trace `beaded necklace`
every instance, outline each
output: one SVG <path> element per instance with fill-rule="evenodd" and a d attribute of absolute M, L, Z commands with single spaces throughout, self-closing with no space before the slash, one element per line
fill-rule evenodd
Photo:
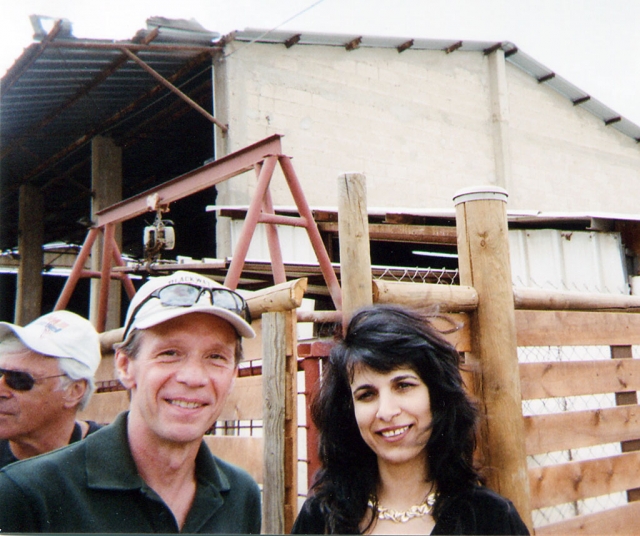
<path fill-rule="evenodd" d="M 378 504 L 377 511 L 378 520 L 388 520 L 397 523 L 405 523 L 414 518 L 423 517 L 430 514 L 435 501 L 435 491 L 427 495 L 427 496 L 422 504 L 414 505 L 408 509 L 403 511 L 399 511 L 383 507 Z M 370 499 L 368 502 L 368 507 L 375 511 L 374 501 Z"/>

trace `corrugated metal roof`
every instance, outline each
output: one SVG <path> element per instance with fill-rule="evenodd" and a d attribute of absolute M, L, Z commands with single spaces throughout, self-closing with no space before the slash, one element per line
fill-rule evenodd
<path fill-rule="evenodd" d="M 192 99 L 211 107 L 211 57 L 218 48 L 220 34 L 206 30 L 195 21 L 171 20 L 158 17 L 147 20 L 147 26 L 129 40 L 76 39 L 72 34 L 70 21 L 58 20 L 51 32 L 38 34 L 39 19 L 31 17 L 38 41 L 30 45 L 0 81 L 0 202 L 3 214 L 0 224 L 0 248 L 14 246 L 18 186 L 28 181 L 45 188 L 48 208 L 47 224 L 54 220 L 61 227 L 74 225 L 80 214 L 87 215 L 90 190 L 90 157 L 87 146 L 95 135 L 111 136 L 122 146 L 159 133 L 158 121 L 165 130 L 164 137 L 182 135 L 171 131 L 176 116 L 192 109 L 124 53 L 123 47 L 132 52 L 149 67 L 179 88 Z M 136 180 L 149 181 L 149 177 L 127 177 L 125 196 L 136 190 Z M 47 240 L 58 240 L 62 236 L 47 236 Z"/>
<path fill-rule="evenodd" d="M 2 128 L 2 170 L 21 180 L 28 174 L 35 159 L 24 159 L 24 151 L 29 152 L 41 162 L 74 143 L 80 135 L 97 130 L 104 133 L 100 126 L 159 83 L 139 66 L 124 56 L 118 45 L 129 46 L 139 58 L 165 78 L 169 78 L 190 61 L 194 60 L 207 49 L 211 49 L 212 41 L 218 38 L 219 34 L 200 29 L 194 24 L 180 28 L 163 27 L 171 21 L 151 19 L 146 30 L 141 31 L 130 41 L 87 40 L 76 39 L 64 29 L 52 39 L 43 38 L 43 42 L 31 44 L 2 79 L 0 117 Z M 115 121 L 108 125 L 108 130 L 117 129 L 125 118 L 125 113 L 120 121 Z M 141 46 L 156 28 L 158 32 L 148 46 Z"/>
<path fill-rule="evenodd" d="M 611 127 L 640 143 L 640 127 L 616 112 L 520 50 L 515 44 L 507 41 L 492 42 L 488 41 L 462 41 L 438 39 L 369 36 L 354 34 L 334 34 L 288 31 L 269 31 L 257 29 L 248 29 L 232 33 L 225 41 L 235 40 L 241 42 L 258 42 L 289 45 L 312 45 L 333 46 L 347 48 L 393 48 L 401 51 L 410 48 L 414 50 L 435 50 L 449 52 L 459 51 L 487 53 L 500 47 L 504 51 L 506 60 L 540 82 L 552 88 L 575 105 L 583 108 Z"/>

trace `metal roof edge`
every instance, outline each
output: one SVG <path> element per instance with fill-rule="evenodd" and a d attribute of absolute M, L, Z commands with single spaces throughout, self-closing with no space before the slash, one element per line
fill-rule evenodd
<path fill-rule="evenodd" d="M 587 211 L 574 212 L 570 211 L 550 211 L 507 209 L 507 215 L 510 221 L 516 221 L 524 219 L 531 220 L 608 220 L 640 222 L 640 214 Z M 387 214 L 401 214 L 415 216 L 450 218 L 455 218 L 456 214 L 455 208 L 435 208 L 385 207 L 367 207 L 367 214 L 373 216 L 383 216 Z M 247 211 L 250 205 L 206 205 L 205 212 L 213 212 L 225 210 Z M 273 207 L 275 211 L 287 213 L 298 213 L 298 208 L 292 205 L 278 205 Z M 338 206 L 310 206 L 310 210 L 331 213 L 338 212 Z"/>

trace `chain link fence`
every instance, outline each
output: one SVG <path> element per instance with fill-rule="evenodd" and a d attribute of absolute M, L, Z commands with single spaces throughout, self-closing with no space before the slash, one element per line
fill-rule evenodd
<path fill-rule="evenodd" d="M 459 284 L 459 273 L 457 269 L 451 269 L 443 268 L 439 269 L 433 268 L 412 268 L 372 266 L 373 279 L 380 280 L 403 282 L 438 284 L 446 284 L 450 285 Z"/>
<path fill-rule="evenodd" d="M 580 515 L 594 513 L 623 505 L 627 502 L 626 492 L 620 492 L 540 509 L 532 510 L 533 526 L 539 527 Z M 523 416 L 541 415 L 567 412 L 602 409 L 616 406 L 615 393 L 592 395 L 550 398 L 522 401 Z M 609 346 L 550 346 L 546 347 L 519 347 L 518 356 L 520 362 L 594 361 L 611 359 L 611 350 Z M 621 453 L 621 443 L 612 443 L 583 448 L 573 449 L 528 456 L 527 461 L 529 467 L 540 467 L 570 462 L 588 460 L 611 456 Z"/>

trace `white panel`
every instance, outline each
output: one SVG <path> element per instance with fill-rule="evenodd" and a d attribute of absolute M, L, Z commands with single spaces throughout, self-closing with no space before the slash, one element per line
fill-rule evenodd
<path fill-rule="evenodd" d="M 629 294 L 623 251 L 619 234 L 581 231 L 563 231 L 550 229 L 538 230 L 514 230 L 509 232 L 512 278 L 514 286 L 586 292 L 597 292 L 619 294 Z"/>
<path fill-rule="evenodd" d="M 317 262 L 316 256 L 305 228 L 278 225 L 276 226 L 284 263 L 313 263 Z M 252 239 L 247 255 L 247 260 L 252 260 L 269 261 L 270 257 L 266 235 L 266 230 L 264 225 L 258 224 Z M 243 220 L 231 220 L 231 229 L 232 251 L 234 253 L 244 222 Z"/>

